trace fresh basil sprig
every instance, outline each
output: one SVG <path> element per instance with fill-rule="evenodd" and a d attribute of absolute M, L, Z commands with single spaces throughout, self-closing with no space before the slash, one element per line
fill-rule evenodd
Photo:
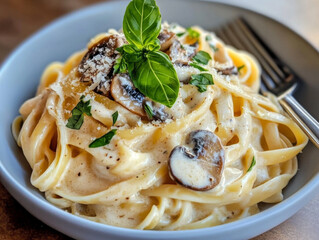
<path fill-rule="evenodd" d="M 122 55 L 116 62 L 114 69 L 114 73 L 124 72 L 128 72 L 135 87 L 146 96 L 153 100 L 169 107 L 172 107 L 178 97 L 179 87 L 179 81 L 175 70 L 168 56 L 164 53 L 159 51 L 160 47 L 159 41 L 157 38 L 161 29 L 161 17 L 158 6 L 156 4 L 155 0 L 132 0 L 127 7 L 124 17 L 123 24 L 123 31 L 127 40 L 130 44 L 121 47 L 116 50 Z"/>
<path fill-rule="evenodd" d="M 143 61 L 138 64 L 133 75 L 133 80 L 134 86 L 138 88 L 142 93 L 152 99 L 169 107 L 172 107 L 176 100 L 178 95 L 179 87 L 179 82 L 174 68 L 167 54 L 159 51 L 153 52 L 152 51 L 147 53 Z"/>
<path fill-rule="evenodd" d="M 138 49 L 143 49 L 149 44 L 153 42 L 158 36 L 160 32 L 161 28 L 161 15 L 158 7 L 156 4 L 155 0 L 134 0 L 129 3 L 126 9 L 123 22 L 123 31 L 126 38 L 129 43 L 135 45 Z"/>
<path fill-rule="evenodd" d="M 110 143 L 112 138 L 113 138 L 116 133 L 117 129 L 113 129 L 101 137 L 97 139 L 94 140 L 89 146 L 89 148 L 95 148 L 99 147 L 104 146 Z"/>
<path fill-rule="evenodd" d="M 88 115 L 86 116 L 91 116 L 91 111 L 90 100 L 86 101 L 83 101 L 83 100 L 85 96 L 83 95 L 82 95 L 79 102 L 74 108 L 72 111 L 72 115 L 68 120 L 66 127 L 73 129 L 78 130 L 80 129 L 84 121 L 84 114 Z"/>
<path fill-rule="evenodd" d="M 196 74 L 191 76 L 191 79 L 190 84 L 191 84 L 197 87 L 199 92 L 205 92 L 207 89 L 207 85 L 212 85 L 214 84 L 212 75 L 208 73 L 202 73 L 200 74 Z"/>

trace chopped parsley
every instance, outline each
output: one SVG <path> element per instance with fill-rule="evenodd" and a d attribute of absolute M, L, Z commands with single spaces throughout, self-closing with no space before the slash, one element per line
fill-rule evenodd
<path fill-rule="evenodd" d="M 117 130 L 115 129 L 113 129 L 101 137 L 94 140 L 89 146 L 89 148 L 95 148 L 99 147 L 104 146 L 110 143 L 112 138 L 113 138 L 116 133 Z"/>
<path fill-rule="evenodd" d="M 144 108 L 145 111 L 149 119 L 153 119 L 153 115 L 154 116 L 152 107 L 147 103 L 145 103 Z"/>
<path fill-rule="evenodd" d="M 190 63 L 189 65 L 195 68 L 196 68 L 201 71 L 209 71 L 198 64 L 193 62 L 194 63 Z"/>
<path fill-rule="evenodd" d="M 209 61 L 210 60 L 212 59 L 210 55 L 207 52 L 203 51 L 199 51 L 193 58 L 192 60 L 198 63 L 202 64 L 207 65 Z"/>
<path fill-rule="evenodd" d="M 250 172 L 255 165 L 256 164 L 255 157 L 253 157 L 251 164 L 247 171 L 248 172 Z"/>
<path fill-rule="evenodd" d="M 203 73 L 199 74 L 193 75 L 191 77 L 190 85 L 191 84 L 197 87 L 199 92 L 205 92 L 207 89 L 207 85 L 212 85 L 214 84 L 212 75 L 208 73 Z"/>
<path fill-rule="evenodd" d="M 242 65 L 238 67 L 237 66 L 237 70 L 240 74 L 240 72 L 245 66 L 246 65 Z"/>
<path fill-rule="evenodd" d="M 83 95 L 82 95 L 79 102 L 72 111 L 72 115 L 68 120 L 66 127 L 73 129 L 79 130 L 81 127 L 84 121 L 84 114 L 88 115 L 86 116 L 91 116 L 91 111 L 90 100 L 86 101 L 83 100 L 85 96 Z"/>
<path fill-rule="evenodd" d="M 113 124 L 112 124 L 113 126 L 116 122 L 118 118 L 118 111 L 117 111 L 113 113 L 112 116 Z"/>
<path fill-rule="evenodd" d="M 220 49 L 218 48 L 212 44 L 209 44 L 209 45 L 215 53 L 216 52 Z"/>

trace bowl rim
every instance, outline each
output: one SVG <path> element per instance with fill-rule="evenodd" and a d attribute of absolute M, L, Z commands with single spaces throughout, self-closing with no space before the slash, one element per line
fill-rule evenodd
<path fill-rule="evenodd" d="M 33 194 L 13 177 L 5 167 L 0 157 L 0 181 L 17 201 L 33 215 L 36 215 L 30 210 L 30 205 L 37 205 L 44 213 L 52 215 L 59 219 L 63 219 L 71 224 L 85 226 L 91 229 L 95 229 L 105 233 L 110 232 L 118 236 L 128 236 L 134 234 L 134 237 L 144 238 L 157 236 L 162 237 L 176 238 L 186 233 L 190 237 L 198 237 L 200 233 L 205 235 L 209 233 L 222 234 L 230 230 L 234 231 L 246 228 L 252 225 L 261 224 L 268 219 L 272 219 L 271 223 L 264 229 L 266 231 L 282 222 L 288 218 L 279 216 L 286 211 L 286 216 L 290 217 L 300 209 L 311 197 L 314 191 L 319 189 L 319 173 L 315 174 L 312 178 L 308 180 L 306 184 L 290 196 L 282 201 L 254 215 L 228 223 L 208 228 L 172 231 L 152 230 L 151 231 L 125 228 L 108 225 L 92 221 L 69 213 L 55 206 L 44 199 L 41 199 Z M 55 28 L 61 26 L 66 21 L 84 17 L 94 12 L 98 11 L 101 6 L 108 8 L 121 2 L 128 2 L 127 0 L 111 1 L 94 4 L 69 13 L 53 21 L 31 35 L 14 49 L 6 58 L 0 66 L 0 85 L 1 83 L 2 75 L 6 68 L 10 66 L 17 55 L 26 47 L 38 38 Z M 231 3 L 214 2 L 207 0 L 198 0 L 199 5 L 201 2 L 215 4 L 242 10 L 264 17 L 284 27 L 309 45 L 314 51 L 319 52 L 313 44 L 289 27 L 278 21 L 270 17 L 246 8 L 230 4 Z M 51 226 L 44 215 L 42 217 L 36 216 L 37 218 Z M 250 229 L 252 234 L 255 230 L 255 235 L 261 234 L 258 230 Z M 4 133 L 4 129 L 0 129 L 0 133 Z M 59 231 L 60 228 L 52 226 Z M 253 236 L 251 233 L 249 236 Z"/>

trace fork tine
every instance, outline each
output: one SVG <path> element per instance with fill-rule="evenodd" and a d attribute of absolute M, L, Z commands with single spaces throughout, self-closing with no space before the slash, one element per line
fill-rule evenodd
<path fill-rule="evenodd" d="M 269 64 L 265 59 L 261 52 L 259 52 L 259 49 L 255 48 L 255 47 L 250 40 L 251 39 L 248 39 L 244 32 L 240 29 L 236 22 L 230 24 L 230 30 L 233 31 L 234 35 L 242 42 L 244 46 L 244 50 L 246 50 L 252 53 L 258 59 L 261 64 L 261 65 L 265 71 L 277 85 L 280 85 L 282 81 L 280 78 Z"/>
<path fill-rule="evenodd" d="M 265 59 L 267 62 L 273 69 L 278 75 L 281 79 L 284 79 L 285 78 L 285 74 L 281 71 L 268 53 L 264 48 L 260 42 L 256 39 L 256 35 L 247 23 L 243 19 L 239 18 L 235 20 L 236 21 L 238 25 L 245 34 L 247 37 L 255 47 L 261 54 Z"/>

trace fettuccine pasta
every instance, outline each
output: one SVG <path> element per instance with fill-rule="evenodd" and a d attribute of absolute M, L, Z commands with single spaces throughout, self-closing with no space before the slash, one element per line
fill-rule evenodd
<path fill-rule="evenodd" d="M 230 222 L 257 213 L 259 203 L 275 203 L 283 200 L 282 190 L 297 171 L 297 155 L 306 145 L 307 137 L 291 119 L 285 115 L 273 96 L 265 97 L 259 94 L 260 76 L 260 68 L 255 58 L 246 52 L 240 51 L 226 45 L 213 34 L 198 27 L 192 27 L 199 35 L 195 42 L 186 34 L 182 35 L 186 30 L 177 24 L 169 25 L 165 23 L 162 27 L 161 45 L 172 61 L 180 81 L 180 89 L 178 97 L 172 108 L 160 106 L 160 117 L 152 120 L 148 119 L 143 109 L 137 111 L 121 101 L 121 97 L 114 96 L 112 70 L 106 77 L 84 80 L 84 70 L 95 68 L 85 55 L 104 39 L 115 38 L 120 46 L 126 42 L 123 33 L 111 30 L 107 33 L 101 33 L 90 41 L 87 49 L 73 54 L 65 63 L 55 62 L 49 65 L 43 73 L 36 96 L 23 104 L 20 109 L 21 116 L 14 121 L 13 130 L 16 139 L 32 169 L 31 184 L 43 192 L 49 202 L 80 217 L 105 224 L 129 228 L 142 229 L 175 230 L 205 228 Z M 220 179 L 212 189 L 200 190 L 192 189 L 175 180 L 169 169 L 169 160 L 173 157 L 172 150 L 178 146 L 184 146 L 188 136 L 193 132 L 199 130 L 213 133 L 220 142 L 224 155 L 220 155 L 224 162 L 220 172 Z M 188 83 L 191 76 L 201 71 L 189 65 L 194 55 L 202 50 L 211 56 L 211 60 L 204 67 L 213 78 L 214 84 L 208 85 L 206 91 L 199 92 L 197 87 Z M 66 126 L 74 108 L 79 102 L 82 95 L 84 101 L 90 101 L 91 116 L 84 114 L 82 127 L 77 130 Z M 112 129 L 117 129 L 116 134 L 107 145 L 95 148 L 88 147 L 92 142 Z M 113 67 L 117 55 L 116 49 L 111 58 L 106 58 L 101 71 L 107 71 L 107 65 Z M 117 121 L 113 124 L 112 114 L 118 112 Z M 171 34 L 173 38 L 166 42 L 166 34 Z M 119 74 L 122 80 L 129 77 Z M 183 56 L 178 52 L 184 50 Z"/>

